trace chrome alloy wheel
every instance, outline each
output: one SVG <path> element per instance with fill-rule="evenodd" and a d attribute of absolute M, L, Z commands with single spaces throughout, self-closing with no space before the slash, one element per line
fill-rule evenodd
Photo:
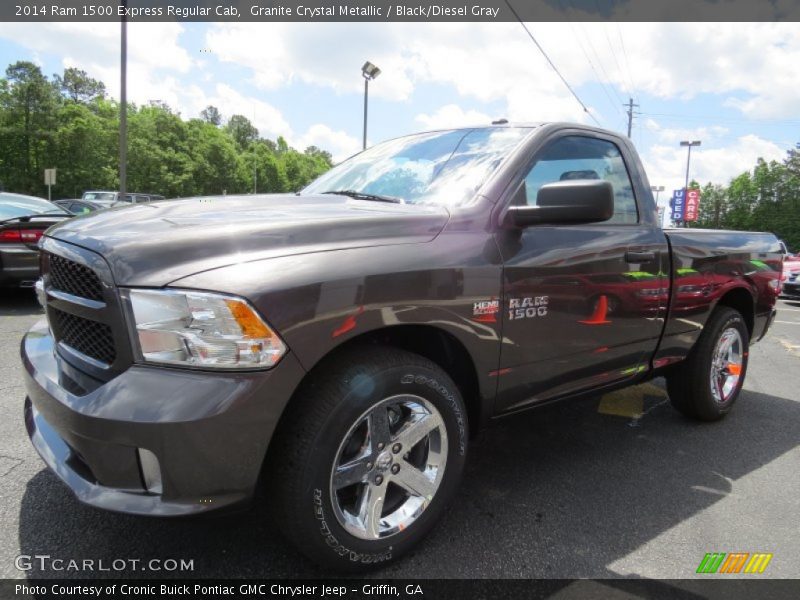
<path fill-rule="evenodd" d="M 712 357 L 712 361 L 710 373 L 710 381 L 711 391 L 715 401 L 719 404 L 723 404 L 727 402 L 735 390 L 742 375 L 743 365 L 743 342 L 740 332 L 733 327 L 724 330 L 716 344 Z"/>
<path fill-rule="evenodd" d="M 443 478 L 448 452 L 446 428 L 440 412 L 430 401 L 415 395 L 398 395 L 384 399 L 364 413 L 348 431 L 338 449 L 331 475 L 331 496 L 335 515 L 340 524 L 352 535 L 365 540 L 382 539 L 403 531 L 416 521 L 431 502 Z"/>

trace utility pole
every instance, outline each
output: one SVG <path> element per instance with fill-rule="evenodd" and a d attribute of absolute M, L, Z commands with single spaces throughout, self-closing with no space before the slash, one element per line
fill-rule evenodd
<path fill-rule="evenodd" d="M 253 142 L 252 146 L 253 154 L 253 162 L 254 160 L 253 169 L 254 182 L 253 185 L 253 195 L 257 194 L 257 153 L 256 142 Z M 256 110 L 254 105 L 253 112 L 253 123 L 257 122 L 256 121 Z"/>
<path fill-rule="evenodd" d="M 631 138 L 632 128 L 632 123 L 634 114 L 633 112 L 633 108 L 637 108 L 640 106 L 634 103 L 632 98 L 629 98 L 629 102 L 627 104 L 623 104 L 624 107 L 627 107 L 628 122 L 627 133 L 627 137 Z"/>

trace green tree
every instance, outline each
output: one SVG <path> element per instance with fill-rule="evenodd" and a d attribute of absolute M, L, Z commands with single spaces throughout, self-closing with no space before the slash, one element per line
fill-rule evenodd
<path fill-rule="evenodd" d="M 253 178 L 252 173 L 255 165 L 257 188 L 257 193 L 282 192 L 288 191 L 290 187 L 284 164 L 279 159 L 275 151 L 275 144 L 267 140 L 258 140 L 245 156 L 244 161 L 249 168 L 251 183 Z"/>
<path fill-rule="evenodd" d="M 221 125 L 222 120 L 222 116 L 218 108 L 212 105 L 210 105 L 201 111 L 200 115 L 202 120 L 217 127 Z"/>
<path fill-rule="evenodd" d="M 707 228 L 720 228 L 727 209 L 727 190 L 723 185 L 708 183 L 701 190 L 701 197 L 698 215 L 698 220 L 693 226 Z"/>
<path fill-rule="evenodd" d="M 311 157 L 321 159 L 325 163 L 332 167 L 333 161 L 332 156 L 329 152 L 312 145 L 306 148 L 303 153 Z"/>
<path fill-rule="evenodd" d="M 178 115 L 161 105 L 157 104 L 137 109 L 133 107 L 128 119 L 129 131 L 128 158 L 128 189 L 132 191 L 157 193 L 173 197 L 191 195 L 194 189 L 192 178 L 192 169 L 186 125 Z"/>
<path fill-rule="evenodd" d="M 54 191 L 60 196 L 79 197 L 86 189 L 115 189 L 118 185 L 118 105 L 102 99 L 96 99 L 91 107 L 80 103 L 68 102 L 61 106 L 57 111 L 54 147 L 51 156 L 51 163 L 58 168 L 57 186 Z"/>
<path fill-rule="evenodd" d="M 236 144 L 226 132 L 207 122 L 200 120 L 193 120 L 188 123 L 188 137 L 190 152 L 190 161 L 193 186 L 188 195 L 220 195 L 224 193 L 242 193 L 246 190 L 247 180 L 245 173 L 246 159 L 239 154 Z"/>
<path fill-rule="evenodd" d="M 54 148 L 53 141 L 59 97 L 55 88 L 42 73 L 38 66 L 30 62 L 21 61 L 7 67 L 4 83 L 0 88 L 0 144 L 3 148 L 2 172 L 0 178 L 9 190 L 40 195 L 44 187 L 42 179 L 44 169 L 53 166 L 49 161 L 49 155 Z"/>
<path fill-rule="evenodd" d="M 74 197 L 89 189 L 118 189 L 119 104 L 105 97 L 105 86 L 82 70 L 70 68 L 49 80 L 35 64 L 23 61 L 8 66 L 5 78 L 0 78 L 0 186 L 10 191 L 44 195 L 43 169 L 53 167 L 58 168 L 58 185 L 53 189 L 54 197 Z M 273 140 L 259 138 L 257 129 L 243 115 L 234 115 L 223 128 L 220 110 L 211 105 L 201 112 L 201 118 L 185 121 L 164 102 L 152 102 L 145 106 L 128 105 L 128 191 L 180 196 L 244 193 L 252 192 L 255 178 L 258 193 L 286 192 L 300 188 L 331 166 L 330 153 L 313 146 L 301 153 L 290 147 L 284 138 Z"/>
<path fill-rule="evenodd" d="M 53 77 L 54 84 L 61 93 L 74 102 L 88 103 L 100 98 L 104 98 L 106 93 L 105 85 L 101 82 L 92 78 L 84 71 L 73 67 L 69 67 L 64 70 L 63 77 L 56 74 Z"/>
<path fill-rule="evenodd" d="M 246 150 L 252 143 L 258 139 L 258 131 L 246 117 L 236 114 L 229 119 L 226 129 L 237 144 L 240 150 Z"/>

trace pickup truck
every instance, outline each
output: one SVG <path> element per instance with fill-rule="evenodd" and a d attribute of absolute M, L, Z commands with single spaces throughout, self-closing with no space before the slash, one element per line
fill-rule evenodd
<path fill-rule="evenodd" d="M 26 374 L 25 419 L 29 436 L 46 463 L 83 503 L 123 513 L 162 516 L 194 515 L 263 502 L 289 540 L 323 566 L 355 571 L 401 557 L 430 531 L 458 487 L 471 438 L 494 419 L 557 401 L 573 402 L 664 375 L 673 407 L 688 417 L 712 422 L 727 415 L 740 394 L 747 370 L 749 345 L 765 335 L 774 317 L 781 266 L 779 242 L 772 234 L 661 228 L 646 175 L 631 141 L 614 133 L 581 125 L 502 125 L 421 133 L 381 143 L 343 162 L 296 194 L 212 197 L 142 204 L 78 217 L 49 229 L 41 241 L 43 278 L 38 292 L 47 316 L 24 337 L 21 352 Z"/>

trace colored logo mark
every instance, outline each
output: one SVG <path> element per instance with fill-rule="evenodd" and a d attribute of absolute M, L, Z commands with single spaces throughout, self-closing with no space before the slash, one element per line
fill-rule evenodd
<path fill-rule="evenodd" d="M 759 574 L 764 572 L 773 556 L 773 553 L 706 553 L 699 565 L 696 571 L 697 573 L 712 574 L 737 574 L 741 573 L 754 574 Z"/>

